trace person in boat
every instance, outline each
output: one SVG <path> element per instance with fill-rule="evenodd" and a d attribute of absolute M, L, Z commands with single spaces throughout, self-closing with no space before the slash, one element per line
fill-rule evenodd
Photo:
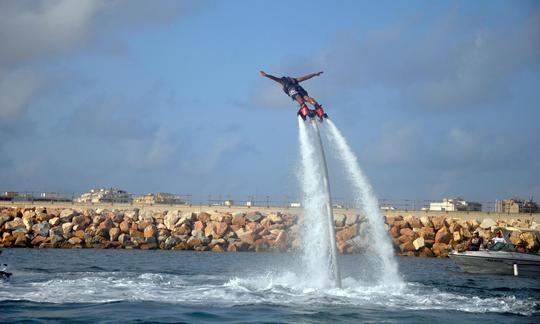
<path fill-rule="evenodd" d="M 508 245 L 507 242 L 503 236 L 503 234 L 501 230 L 498 230 L 495 235 L 490 241 L 490 245 L 489 249 L 493 251 L 497 251 L 501 250 L 507 246 Z"/>
<path fill-rule="evenodd" d="M 309 96 L 307 91 L 301 86 L 300 87 L 300 82 L 308 80 L 316 76 L 320 76 L 324 71 L 320 71 L 315 73 L 308 74 L 303 76 L 297 77 L 284 76 L 280 78 L 269 74 L 263 71 L 260 71 L 261 76 L 266 77 L 282 85 L 283 90 L 291 99 L 299 104 L 300 108 L 299 113 L 304 120 L 307 115 L 309 110 L 305 102 L 307 102 L 315 107 L 315 113 L 322 121 L 322 118 L 326 118 L 327 116 L 322 107 L 315 99 Z"/>
<path fill-rule="evenodd" d="M 469 246 L 468 250 L 471 251 L 479 251 L 482 247 L 483 249 L 484 242 L 482 237 L 480 236 L 478 231 L 473 232 L 473 236 L 470 240 L 469 242 Z"/>
<path fill-rule="evenodd" d="M 12 274 L 7 271 L 8 268 L 8 265 L 6 264 L 0 264 L 0 280 L 8 280 L 11 275 Z M 0 249 L 0 256 L 2 252 Z"/>

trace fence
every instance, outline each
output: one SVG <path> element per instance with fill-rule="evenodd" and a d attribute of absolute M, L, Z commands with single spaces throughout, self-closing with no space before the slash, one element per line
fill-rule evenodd
<path fill-rule="evenodd" d="M 130 199 L 128 202 L 124 201 L 115 201 L 114 197 L 98 201 L 93 201 L 86 202 L 92 204 L 112 204 L 147 205 L 188 205 L 211 206 L 236 206 L 265 208 L 290 208 L 301 207 L 301 199 L 293 196 L 249 195 L 242 197 L 226 194 L 195 195 L 191 194 L 166 194 L 175 199 L 170 201 L 153 202 L 149 201 L 143 202 L 134 198 L 148 196 L 148 194 L 130 194 Z M 78 204 L 77 200 L 83 193 L 41 192 L 26 191 L 22 192 L 5 192 L 0 192 L 0 201 L 14 204 L 18 202 L 37 203 L 65 203 Z M 412 211 L 429 210 L 429 204 L 434 200 L 404 199 L 392 199 L 380 198 L 379 205 L 382 210 L 397 210 Z M 333 197 L 333 208 L 352 209 L 355 205 L 354 200 L 337 197 Z M 483 212 L 496 212 L 496 201 L 481 201 Z M 529 211 L 525 210 L 523 212 L 529 213 L 538 212 L 531 210 Z"/>

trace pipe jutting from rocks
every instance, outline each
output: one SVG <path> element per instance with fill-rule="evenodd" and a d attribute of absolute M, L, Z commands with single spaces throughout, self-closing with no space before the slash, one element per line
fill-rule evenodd
<path fill-rule="evenodd" d="M 222 252 L 226 251 L 287 252 L 300 249 L 302 243 L 298 231 L 299 215 L 287 212 L 236 211 L 226 212 L 211 211 L 201 212 L 183 212 L 176 210 L 160 211 L 132 209 L 115 210 L 84 208 L 0 207 L 0 248 L 24 247 L 31 248 L 103 248 L 189 250 Z M 437 216 L 433 217 L 394 216 L 386 218 L 386 226 L 393 243 L 396 254 L 407 256 L 446 257 L 451 250 L 464 251 L 473 232 L 477 231 L 487 241 L 499 227 L 508 228 L 511 242 L 520 250 L 537 252 L 540 247 L 538 241 L 540 225 L 515 219 L 495 221 L 491 219 L 480 221 Z M 367 221 L 362 215 L 336 213 L 334 217 L 337 250 L 343 254 L 360 254 L 372 243 L 366 239 Z"/>

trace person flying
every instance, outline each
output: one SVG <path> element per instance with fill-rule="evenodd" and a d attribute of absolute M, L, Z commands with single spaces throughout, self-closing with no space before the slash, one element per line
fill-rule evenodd
<path fill-rule="evenodd" d="M 299 77 L 292 77 L 286 76 L 279 78 L 261 71 L 260 72 L 261 76 L 266 77 L 276 82 L 281 84 L 284 92 L 300 105 L 300 108 L 298 114 L 305 120 L 307 116 L 314 117 L 315 114 L 322 121 L 323 118 L 327 118 L 327 115 L 320 104 L 313 98 L 309 96 L 307 92 L 299 83 L 320 75 L 324 72 L 322 71 Z M 314 112 L 310 111 L 306 104 L 307 102 L 314 106 L 315 110 Z"/>

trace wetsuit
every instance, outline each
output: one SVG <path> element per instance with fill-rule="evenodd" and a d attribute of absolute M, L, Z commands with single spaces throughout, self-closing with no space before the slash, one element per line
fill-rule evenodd
<path fill-rule="evenodd" d="M 302 87 L 299 84 L 298 80 L 294 78 L 288 77 L 283 77 L 279 80 L 283 87 L 283 91 L 293 99 L 291 100 L 295 100 L 295 96 L 300 95 L 302 99 L 303 97 L 308 95 L 307 91 Z"/>

